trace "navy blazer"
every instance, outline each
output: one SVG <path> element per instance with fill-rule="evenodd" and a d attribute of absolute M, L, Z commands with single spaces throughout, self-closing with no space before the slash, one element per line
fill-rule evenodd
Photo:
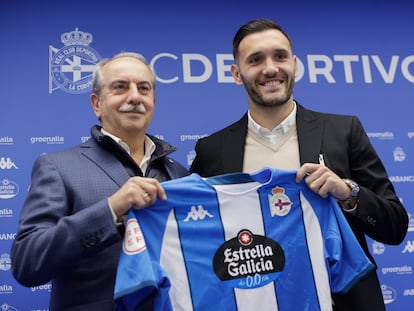
<path fill-rule="evenodd" d="M 64 151 L 40 156 L 33 165 L 31 187 L 20 216 L 19 229 L 11 251 L 13 275 L 24 286 L 36 286 L 52 281 L 50 310 L 79 310 L 98 311 L 114 310 L 113 295 L 116 271 L 122 243 L 122 237 L 114 221 L 108 205 L 108 197 L 117 191 L 130 177 L 125 168 L 112 152 L 102 147 L 98 141 L 103 137 L 98 135 L 97 140 L 92 138 L 81 145 Z M 186 176 L 188 172 L 179 164 L 166 156 L 176 149 L 162 141 L 156 141 L 158 160 L 152 160 L 148 172 L 165 180 Z M 157 161 L 157 173 L 153 171 L 152 166 L 154 161 Z"/>
<path fill-rule="evenodd" d="M 379 157 L 370 142 L 358 118 L 354 116 L 349 116 L 321 113 L 309 110 L 297 103 L 297 113 L 296 117 L 300 159 L 301 164 L 308 163 L 319 163 L 319 155 L 323 154 L 326 165 L 341 178 L 349 178 L 357 182 L 360 186 L 360 198 L 357 214 L 346 216 L 359 242 L 370 259 L 375 262 L 368 250 L 365 234 L 375 240 L 388 244 L 398 244 L 402 242 L 406 234 L 408 225 L 408 217 L 406 211 L 397 197 L 393 186 Z M 189 171 L 205 177 L 221 174 L 242 171 L 243 166 L 244 150 L 248 124 L 248 118 L 246 113 L 240 120 L 219 131 L 199 140 L 196 145 L 196 156 Z M 335 295 L 336 310 L 359 311 L 374 310 L 379 311 L 385 309 L 377 275 L 375 271 L 354 287 L 348 294 L 341 296 Z"/>

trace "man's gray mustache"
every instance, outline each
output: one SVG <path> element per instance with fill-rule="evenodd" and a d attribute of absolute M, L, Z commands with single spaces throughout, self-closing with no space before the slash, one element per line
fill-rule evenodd
<path fill-rule="evenodd" d="M 137 104 L 139 105 L 133 104 L 124 103 L 119 109 L 120 112 L 134 112 L 145 113 L 146 111 L 146 109 L 144 105 L 142 104 Z"/>

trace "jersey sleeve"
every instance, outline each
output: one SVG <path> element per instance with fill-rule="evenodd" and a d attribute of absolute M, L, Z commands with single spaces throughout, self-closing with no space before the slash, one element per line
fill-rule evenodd
<path fill-rule="evenodd" d="M 330 268 L 331 288 L 332 292 L 337 293 L 345 293 L 357 283 L 362 278 L 369 272 L 374 269 L 374 266 L 366 255 L 355 236 L 339 206 L 334 198 L 330 197 L 330 204 L 327 208 L 331 209 L 332 213 L 332 222 L 327 222 L 328 226 L 325 230 L 325 244 L 328 264 Z"/>
<path fill-rule="evenodd" d="M 117 271 L 114 294 L 117 310 L 122 311 L 130 311 L 135 310 L 139 306 L 141 307 L 146 306 L 150 309 L 159 310 L 172 310 L 168 293 L 170 286 L 170 281 L 158 262 L 151 260 L 140 226 L 133 209 L 131 209 L 128 216 L 123 244 Z"/>
<path fill-rule="evenodd" d="M 131 209 L 128 214 L 125 233 L 120 257 L 118 265 L 114 293 L 115 302 L 118 310 L 123 311 L 142 310 L 159 310 L 168 311 L 173 310 L 169 293 L 171 289 L 171 281 L 161 263 L 161 255 L 165 229 L 170 213 L 174 206 L 175 202 L 173 198 L 178 196 L 181 198 L 186 197 L 186 193 L 202 179 L 197 174 L 191 175 L 178 179 L 161 182 L 168 196 L 167 201 L 159 200 L 153 205 L 145 209 L 137 210 Z"/>

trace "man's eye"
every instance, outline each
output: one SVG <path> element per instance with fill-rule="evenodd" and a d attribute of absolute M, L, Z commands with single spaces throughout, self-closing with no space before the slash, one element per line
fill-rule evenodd
<path fill-rule="evenodd" d="M 250 63 L 255 64 L 259 63 L 261 59 L 260 57 L 254 57 L 250 59 Z"/>
<path fill-rule="evenodd" d="M 116 84 L 115 86 L 114 84 L 114 89 L 117 90 L 123 90 L 127 87 L 123 84 Z"/>
<path fill-rule="evenodd" d="M 286 51 L 280 51 L 274 54 L 275 59 L 280 60 L 285 60 L 289 58 L 290 58 L 290 54 Z"/>
<path fill-rule="evenodd" d="M 143 84 L 145 85 L 139 85 L 138 88 L 139 92 L 142 94 L 146 95 L 150 93 L 152 89 L 150 85 L 149 85 Z"/>

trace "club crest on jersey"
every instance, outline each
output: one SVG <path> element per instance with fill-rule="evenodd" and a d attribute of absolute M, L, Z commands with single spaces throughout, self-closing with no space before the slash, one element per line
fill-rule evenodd
<path fill-rule="evenodd" d="M 270 211 L 272 216 L 283 216 L 287 215 L 290 211 L 292 204 L 291 200 L 290 199 L 285 193 L 285 189 L 281 187 L 276 186 L 276 187 L 272 189 L 272 195 L 268 195 Z"/>
<path fill-rule="evenodd" d="M 273 281 L 279 276 L 285 265 L 285 255 L 283 250 L 277 242 L 264 236 L 259 235 L 255 235 L 248 229 L 239 230 L 237 236 L 227 241 L 220 246 L 216 252 L 213 259 L 213 268 L 217 277 L 226 284 L 232 287 L 246 289 L 261 287 Z"/>
<path fill-rule="evenodd" d="M 101 60 L 101 56 L 94 49 L 89 46 L 92 41 L 93 37 L 90 33 L 83 32 L 76 29 L 71 32 L 61 34 L 61 42 L 65 45 L 61 49 L 49 45 L 49 94 L 59 88 L 67 93 L 78 94 L 91 91 L 92 87 L 92 77 L 96 64 Z"/>
<path fill-rule="evenodd" d="M 128 255 L 134 255 L 140 253 L 146 249 L 146 245 L 143 234 L 140 227 L 138 222 L 136 218 L 132 218 L 127 221 L 126 225 L 125 234 L 122 246 L 124 253 Z"/>

